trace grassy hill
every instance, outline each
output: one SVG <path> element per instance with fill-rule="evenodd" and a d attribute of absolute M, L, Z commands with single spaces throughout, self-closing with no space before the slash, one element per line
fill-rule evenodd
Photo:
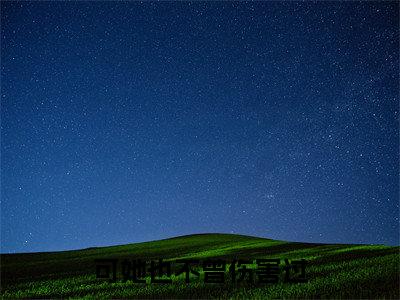
<path fill-rule="evenodd" d="M 227 234 L 198 234 L 155 241 L 117 246 L 58 252 L 13 254 L 1 254 L 1 294 L 2 298 L 125 298 L 261 298 L 269 299 L 308 298 L 362 298 L 399 299 L 399 283 L 400 248 L 380 245 L 360 245 L 326 244 L 287 242 L 247 236 Z M 172 283 L 166 284 L 150 283 L 150 273 L 146 274 L 147 283 L 122 282 L 120 263 L 125 259 L 139 259 L 151 261 L 161 259 L 172 262 Z M 232 283 L 232 276 L 229 271 L 231 260 L 236 259 L 246 259 L 255 262 L 247 266 L 255 271 L 257 267 L 255 259 L 280 258 L 279 283 L 258 283 L 254 274 L 254 282 Z M 204 283 L 204 275 L 202 265 L 192 267 L 200 272 L 200 276 L 192 275 L 189 283 L 185 283 L 185 274 L 174 275 L 183 265 L 174 263 L 178 259 L 197 259 L 203 262 L 209 259 L 224 259 L 227 263 L 224 283 Z M 303 283 L 285 283 L 285 259 L 294 260 L 307 259 L 305 272 L 309 282 Z M 118 259 L 117 272 L 117 280 L 114 284 L 96 278 L 96 259 Z"/>

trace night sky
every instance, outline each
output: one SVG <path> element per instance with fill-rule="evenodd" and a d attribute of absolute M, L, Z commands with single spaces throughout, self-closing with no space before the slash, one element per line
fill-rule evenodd
<path fill-rule="evenodd" d="M 147 241 L 187 234 L 213 232 L 244 234 L 283 240 L 332 243 L 399 244 L 399 27 L 399 4 L 395 2 L 333 2 L 329 3 L 297 2 L 152 2 L 1 2 L 1 252 L 52 251 Z"/>

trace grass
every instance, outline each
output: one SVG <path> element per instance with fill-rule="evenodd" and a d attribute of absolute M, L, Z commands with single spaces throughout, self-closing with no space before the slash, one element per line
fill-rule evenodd
<path fill-rule="evenodd" d="M 132 298 L 210 298 L 253 299 L 382 299 L 399 299 L 399 285 L 400 248 L 380 245 L 349 245 L 298 243 L 272 240 L 263 238 L 226 234 L 201 234 L 173 238 L 164 240 L 118 246 L 58 252 L 14 254 L 1 254 L 1 297 L 5 299 L 12 298 L 83 298 L 87 299 Z M 95 259 L 111 258 L 120 260 L 141 258 L 145 260 L 156 260 L 160 258 L 172 262 L 180 258 L 204 260 L 211 259 L 223 259 L 227 261 L 226 281 L 222 284 L 214 284 L 204 283 L 204 274 L 200 266 L 196 268 L 200 273 L 200 277 L 192 276 L 189 284 L 185 283 L 183 274 L 179 276 L 171 276 L 172 284 L 136 284 L 119 280 L 113 284 L 96 279 L 96 271 Z M 230 280 L 229 263 L 234 259 L 245 259 L 254 260 L 261 258 L 281 258 L 280 281 L 274 284 L 260 284 L 256 283 L 240 284 L 232 284 Z M 284 259 L 294 260 L 307 259 L 306 274 L 309 282 L 303 283 L 284 283 Z M 172 275 L 177 271 L 176 264 L 172 263 Z M 118 272 L 117 279 L 122 279 L 122 275 Z M 250 268 L 257 268 L 254 263 Z M 145 278 L 150 283 L 150 276 Z"/>

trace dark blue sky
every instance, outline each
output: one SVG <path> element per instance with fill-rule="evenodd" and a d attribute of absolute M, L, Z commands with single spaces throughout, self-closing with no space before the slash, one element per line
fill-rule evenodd
<path fill-rule="evenodd" d="M 296 2 L 174 2 L 151 3 L 129 2 L 1 2 L 1 252 L 47 251 L 110 245 L 152 240 L 191 233 L 218 232 L 247 234 L 283 240 L 334 243 L 399 243 L 399 135 L 398 131 L 399 29 L 399 4 L 395 2 L 300 3 Z"/>

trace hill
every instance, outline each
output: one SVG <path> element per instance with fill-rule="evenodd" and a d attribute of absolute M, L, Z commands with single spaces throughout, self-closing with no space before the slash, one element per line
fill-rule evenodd
<path fill-rule="evenodd" d="M 399 282 L 400 247 L 376 245 L 325 244 L 288 242 L 248 236 L 226 234 L 196 234 L 155 241 L 117 246 L 94 248 L 70 251 L 38 253 L 1 254 L 1 298 L 66 298 L 70 297 L 103 298 L 264 298 L 270 299 L 283 298 L 387 298 L 399 299 Z M 130 261 L 132 267 L 136 258 L 147 262 L 144 278 L 148 283 L 123 282 L 123 269 L 128 270 L 126 259 Z M 171 279 L 171 283 L 166 284 L 149 282 L 158 278 L 156 268 L 153 268 L 155 277 L 151 279 L 151 261 L 158 263 L 160 258 L 166 263 L 164 271 L 168 272 L 167 263 L 171 262 L 171 276 L 165 276 L 160 279 Z M 216 275 L 217 268 L 209 279 L 224 276 L 224 283 L 205 283 L 205 272 L 211 272 L 207 260 L 218 260 L 221 264 L 226 263 L 224 275 Z M 111 263 L 100 260 L 115 259 L 117 268 L 116 282 L 110 282 L 96 278 L 96 267 L 102 276 L 106 270 L 105 265 L 112 267 Z M 178 259 L 198 260 L 198 264 L 193 264 L 191 268 L 195 271 L 189 274 L 190 283 L 185 283 L 185 273 L 176 274 L 186 264 L 177 262 Z M 302 276 L 300 263 L 302 259 L 306 260 L 305 270 L 306 282 L 299 282 Z M 232 262 L 238 262 L 247 259 L 246 264 L 232 266 Z M 246 275 L 242 281 L 236 282 L 242 272 Z M 276 283 L 264 283 L 263 280 L 276 280 Z M 276 261 L 262 261 L 262 259 L 279 259 Z M 203 270 L 203 266 L 206 261 L 208 266 Z M 245 265 L 247 271 L 242 271 Z"/>

